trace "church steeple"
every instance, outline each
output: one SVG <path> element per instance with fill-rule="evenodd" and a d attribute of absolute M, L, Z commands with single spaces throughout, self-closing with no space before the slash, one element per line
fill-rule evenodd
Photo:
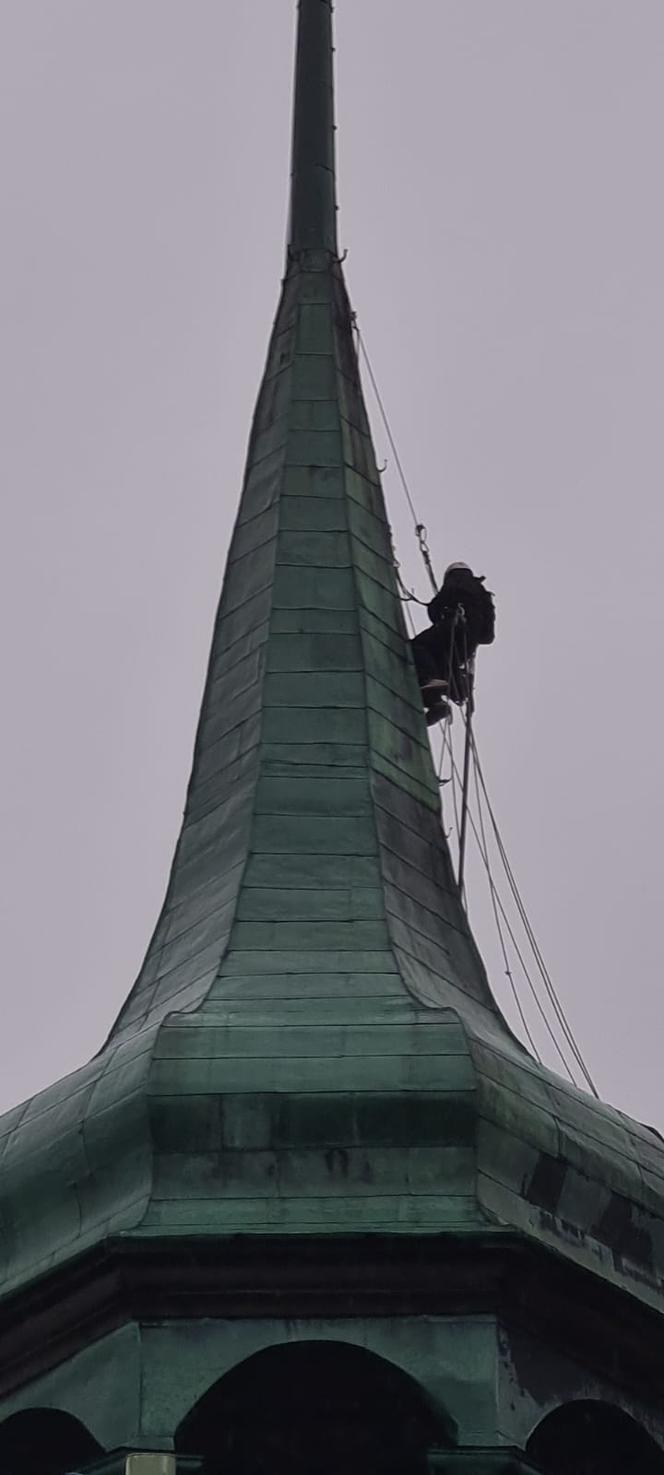
<path fill-rule="evenodd" d="M 298 994 L 303 1017 L 316 1016 L 317 975 L 334 972 L 333 992 L 353 995 L 361 985 L 373 994 L 437 1006 L 469 997 L 499 1018 L 461 905 L 440 823 L 440 799 L 396 584 L 389 528 L 360 382 L 348 296 L 336 251 L 331 7 L 327 0 L 300 0 L 295 78 L 291 222 L 287 270 L 250 438 L 245 479 L 222 588 L 183 824 L 164 907 L 136 986 L 112 1034 L 114 1039 L 177 1008 L 207 1008 L 237 993 L 244 1000 Z"/>
<path fill-rule="evenodd" d="M 290 218 L 288 244 L 294 254 L 303 250 L 326 250 L 336 255 L 337 251 L 332 23 L 332 0 L 299 0 L 299 18 L 295 77 Z"/>
<path fill-rule="evenodd" d="M 657 1135 L 585 1096 L 536 1064 L 502 1019 L 461 904 L 441 822 L 440 795 L 397 587 L 388 521 L 358 371 L 347 292 L 336 251 L 331 26 L 329 0 L 301 0 L 296 75 L 290 253 L 249 442 L 246 472 L 218 607 L 183 821 L 163 908 L 138 978 L 104 1048 L 91 1063 L 0 1120 L 0 1470 L 63 1475 L 114 1449 L 161 1453 L 135 1475 L 175 1475 L 173 1452 L 205 1458 L 204 1475 L 270 1467 L 278 1475 L 305 1470 L 491 1471 L 503 1475 L 539 1469 L 573 1475 L 581 1468 L 559 1450 L 585 1448 L 588 1422 L 530 1433 L 560 1399 L 620 1400 L 664 1440 L 664 1416 L 650 1387 L 664 1350 L 664 1155 Z M 620 1469 L 662 1470 L 611 1426 L 603 1451 L 629 1450 Z M 302 1343 L 293 1362 L 279 1360 L 285 1343 Z M 228 1370 L 250 1358 L 246 1384 Z M 615 1475 L 605 1460 L 582 1469 Z M 318 1344 L 342 1344 L 336 1359 Z"/>

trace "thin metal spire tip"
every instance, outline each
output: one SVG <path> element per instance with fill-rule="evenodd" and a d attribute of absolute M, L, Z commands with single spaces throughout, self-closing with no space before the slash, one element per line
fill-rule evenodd
<path fill-rule="evenodd" d="M 337 255 L 335 159 L 333 29 L 331 0 L 299 0 L 295 75 L 289 249 L 296 254 L 304 250 L 327 250 Z"/>

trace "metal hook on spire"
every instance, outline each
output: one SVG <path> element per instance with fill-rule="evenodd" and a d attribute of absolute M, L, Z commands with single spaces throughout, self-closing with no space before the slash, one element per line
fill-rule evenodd
<path fill-rule="evenodd" d="M 415 529 L 421 554 L 427 570 L 434 593 L 438 593 L 438 587 L 432 563 L 428 541 L 428 535 L 426 526 L 422 523 L 417 523 Z"/>

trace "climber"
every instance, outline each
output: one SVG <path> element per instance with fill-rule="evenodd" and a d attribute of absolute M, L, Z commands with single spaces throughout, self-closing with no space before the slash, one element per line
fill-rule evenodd
<path fill-rule="evenodd" d="M 478 645 L 492 643 L 495 635 L 495 612 L 492 594 L 484 587 L 484 576 L 476 576 L 466 563 L 450 564 L 446 571 L 442 587 L 429 604 L 427 610 L 432 626 L 414 637 L 411 643 L 418 678 L 426 711 L 429 726 L 451 715 L 447 698 L 459 705 L 472 701 L 474 659 Z"/>

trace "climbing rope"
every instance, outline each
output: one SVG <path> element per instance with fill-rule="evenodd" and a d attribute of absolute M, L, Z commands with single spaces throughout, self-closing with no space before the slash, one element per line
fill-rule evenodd
<path fill-rule="evenodd" d="M 358 354 L 364 362 L 395 463 L 403 491 L 413 519 L 414 528 L 421 555 L 430 580 L 434 593 L 438 592 L 438 584 L 432 564 L 427 538 L 427 528 L 419 517 L 405 474 L 384 404 L 362 334 L 355 313 L 353 319 Z M 409 591 L 406 597 L 422 604 L 427 604 Z"/>
<path fill-rule="evenodd" d="M 531 1049 L 538 1063 L 543 1063 L 528 1023 L 519 995 L 511 968 L 500 914 L 496 889 L 490 865 L 488 847 L 480 795 L 477 764 L 473 764 L 473 771 L 479 826 L 480 853 L 488 878 L 490 895 L 496 928 L 503 959 L 505 972 L 519 1017 Z"/>
<path fill-rule="evenodd" d="M 474 736 L 472 740 L 475 767 L 488 812 L 498 851 L 519 916 L 535 959 L 553 1011 L 574 1058 L 592 1094 L 599 1100 L 599 1095 L 571 1029 L 528 916 L 498 827 L 494 811 L 488 793 Z"/>
<path fill-rule="evenodd" d="M 398 585 L 401 592 L 401 601 L 405 604 L 416 603 L 423 607 L 427 608 L 427 601 L 420 600 L 414 592 L 408 588 L 403 579 L 401 572 L 401 566 L 393 551 L 393 562 Z"/>
<path fill-rule="evenodd" d="M 574 1075 L 557 1039 L 541 1002 L 533 979 L 524 957 L 507 912 L 493 877 L 489 855 L 484 856 L 479 829 L 472 814 L 469 810 L 469 822 L 480 852 L 487 875 L 491 892 L 495 898 L 497 908 L 501 916 L 530 992 L 541 1019 L 566 1075 L 572 1084 L 577 1085 Z M 541 1064 L 541 1056 L 533 1044 L 534 1054 Z M 507 966 L 508 978 L 513 977 L 508 961 Z M 529 1040 L 533 1037 L 526 1025 L 526 1032 Z M 519 1016 L 524 1012 L 519 1002 Z M 457 779 L 461 779 L 457 768 Z"/>
<path fill-rule="evenodd" d="M 438 769 L 439 786 L 450 783 L 459 856 L 459 886 L 462 902 L 465 906 L 464 861 L 466 825 L 470 824 L 488 880 L 492 907 L 506 974 L 524 1033 L 537 1062 L 542 1062 L 520 998 L 509 959 L 506 934 L 512 945 L 535 1006 L 567 1077 L 576 1086 L 575 1074 L 554 1031 L 520 947 L 493 875 L 483 811 L 486 807 L 494 840 L 516 910 L 537 967 L 554 1020 L 562 1034 L 562 1040 L 583 1080 L 593 1095 L 598 1099 L 598 1093 L 565 1014 L 529 919 L 505 849 L 488 793 L 472 726 L 474 671 L 470 670 L 466 645 L 464 667 L 469 675 L 468 712 L 462 714 L 466 730 L 463 778 L 455 760 L 451 720 L 444 721 Z M 427 528 L 418 515 L 366 346 L 354 316 L 357 354 L 364 362 L 395 463 L 402 489 L 411 514 L 420 554 L 434 593 L 439 592 L 428 541 Z M 394 567 L 405 613 L 412 636 L 415 632 L 411 606 L 415 602 L 424 607 L 428 604 L 404 583 L 399 562 L 393 550 Z M 457 619 L 455 615 L 451 634 L 448 676 L 448 694 L 452 691 L 454 648 Z M 471 767 L 477 808 L 477 823 L 471 811 L 469 790 Z M 444 777 L 445 759 L 449 751 L 450 779 Z"/>
<path fill-rule="evenodd" d="M 449 749 L 451 765 L 451 774 L 450 778 L 457 843 L 459 844 L 461 832 L 460 806 L 458 801 L 453 746 L 453 733 L 451 717 L 443 722 L 443 734 L 438 771 L 439 787 L 445 783 L 443 776 L 446 749 L 449 744 Z M 450 641 L 448 661 L 447 683 L 448 695 L 452 690 L 452 681 L 457 618 L 456 611 L 450 634 Z"/>
<path fill-rule="evenodd" d="M 469 795 L 470 768 L 472 753 L 472 721 L 474 710 L 474 656 L 469 658 L 465 612 L 460 610 L 463 641 L 463 681 L 465 685 L 466 704 L 465 718 L 466 734 L 465 739 L 462 787 L 461 829 L 459 839 L 458 882 L 460 892 L 464 893 L 464 881 Z"/>

